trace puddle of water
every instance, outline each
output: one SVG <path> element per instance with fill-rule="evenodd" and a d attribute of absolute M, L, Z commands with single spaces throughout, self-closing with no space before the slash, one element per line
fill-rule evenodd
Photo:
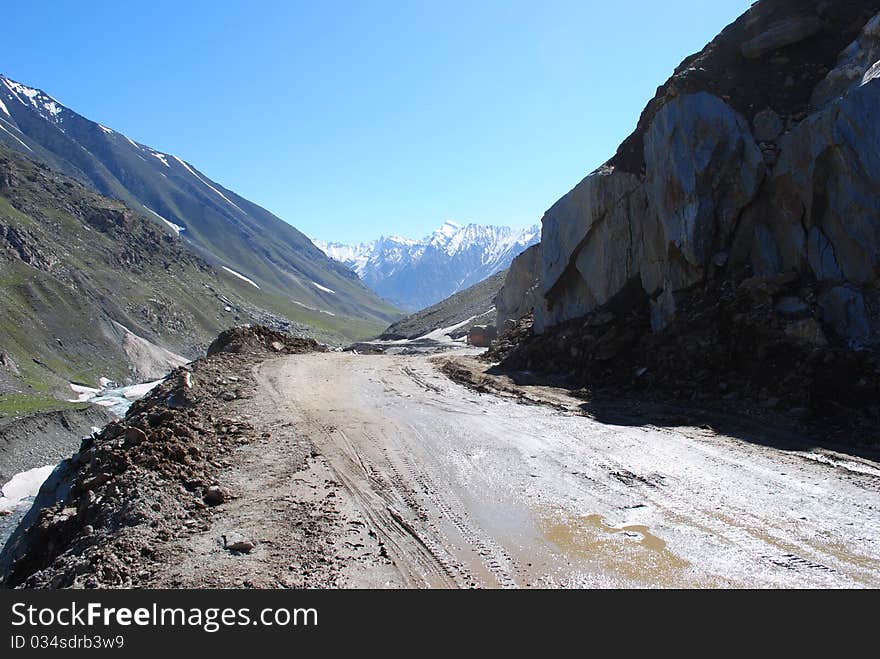
<path fill-rule="evenodd" d="M 665 541 L 652 533 L 645 525 L 630 525 L 618 527 L 607 524 L 601 515 L 574 516 L 566 510 L 539 517 L 539 527 L 545 537 L 564 553 L 590 562 L 601 570 L 631 582 L 637 582 L 647 585 L 670 587 L 692 585 L 693 580 L 688 571 L 690 564 L 673 553 L 667 548 Z"/>

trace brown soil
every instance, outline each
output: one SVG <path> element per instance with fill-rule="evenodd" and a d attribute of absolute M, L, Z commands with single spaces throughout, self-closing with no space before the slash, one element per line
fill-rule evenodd
<path fill-rule="evenodd" d="M 332 476 L 318 464 L 309 440 L 288 427 L 269 429 L 259 426 L 260 403 L 254 400 L 253 366 L 272 356 L 321 350 L 313 340 L 294 339 L 259 326 L 226 331 L 212 344 L 209 356 L 172 372 L 166 381 L 133 406 L 124 421 L 111 423 L 98 435 L 84 441 L 80 450 L 66 464 L 67 475 L 56 487 L 58 501 L 27 519 L 4 551 L 5 586 L 39 588 L 90 587 L 317 587 L 335 585 L 340 569 L 339 551 L 331 544 L 344 522 L 332 499 Z M 273 520 L 271 536 L 250 533 L 256 518 Z M 224 546 L 239 538 L 255 545 L 248 551 L 231 551 Z M 297 484 L 288 482 L 291 472 L 304 476 Z M 271 437 L 273 452 L 264 449 Z"/>

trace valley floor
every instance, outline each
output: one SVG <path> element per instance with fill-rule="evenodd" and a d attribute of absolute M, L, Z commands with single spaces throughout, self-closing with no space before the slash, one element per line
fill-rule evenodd
<path fill-rule="evenodd" d="M 272 437 L 241 449 L 228 476 L 242 497 L 216 510 L 211 531 L 182 538 L 179 555 L 186 557 L 150 585 L 302 585 L 301 564 L 285 550 L 303 532 L 320 534 L 308 539 L 325 546 L 314 568 L 324 575 L 315 585 L 350 587 L 880 587 L 880 463 L 767 437 L 749 441 L 696 426 L 637 424 L 622 418 L 599 421 L 566 404 L 564 392 L 536 388 L 526 396 L 480 394 L 445 377 L 431 357 L 313 353 L 269 360 L 256 367 L 258 410 L 251 409 L 257 429 L 272 429 Z M 225 527 L 238 529 L 259 541 L 251 554 L 233 555 L 217 547 L 215 536 Z M 287 443 L 309 436 L 314 448 L 307 465 L 286 458 Z M 314 529 L 297 521 L 296 507 L 323 522 Z M 543 397 L 552 406 L 524 404 Z"/>

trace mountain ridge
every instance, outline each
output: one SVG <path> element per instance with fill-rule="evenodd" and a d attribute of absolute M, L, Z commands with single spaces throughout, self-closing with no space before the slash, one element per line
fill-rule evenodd
<path fill-rule="evenodd" d="M 243 275 L 275 298 L 275 311 L 303 322 L 327 321 L 311 309 L 326 309 L 340 319 L 335 324 L 342 328 L 346 316 L 369 328 L 359 334 L 382 328 L 400 315 L 359 281 L 348 269 L 325 256 L 296 228 L 261 207 L 216 182 L 181 157 L 156 150 L 75 112 L 43 91 L 0 75 L 0 143 L 48 164 L 52 168 L 88 184 L 100 194 L 120 200 L 132 208 L 141 210 L 153 221 L 180 238 L 213 265 Z"/>
<path fill-rule="evenodd" d="M 393 236 L 383 236 L 375 240 L 353 245 L 335 242 L 313 241 L 326 254 L 352 268 L 367 286 L 398 307 L 415 311 L 426 308 L 470 287 L 506 269 L 515 257 L 540 239 L 540 225 L 520 229 L 471 223 L 463 225 L 447 220 L 443 225 L 429 235 L 417 240 Z"/>

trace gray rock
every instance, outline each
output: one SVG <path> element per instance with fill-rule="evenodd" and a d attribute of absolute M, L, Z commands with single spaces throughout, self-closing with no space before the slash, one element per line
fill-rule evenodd
<path fill-rule="evenodd" d="M 795 44 L 815 35 L 823 29 L 824 24 L 818 17 L 812 16 L 790 18 L 776 22 L 769 26 L 765 31 L 746 42 L 742 44 L 741 49 L 742 55 L 748 59 L 756 59 L 772 51 Z"/>
<path fill-rule="evenodd" d="M 783 267 L 800 271 L 805 260 L 816 277 L 822 281 L 847 281 L 861 285 L 874 283 L 880 262 L 880 197 L 875 193 L 880 187 L 880 124 L 875 120 L 880 104 L 880 80 L 873 80 L 849 93 L 820 112 L 812 115 L 781 139 L 782 154 L 768 184 L 769 206 L 779 235 L 783 232 L 801 232 L 807 227 L 807 253 L 783 249 Z"/>
<path fill-rule="evenodd" d="M 803 318 L 792 322 L 787 325 L 784 330 L 786 335 L 797 340 L 803 341 L 812 345 L 819 347 L 827 345 L 827 339 L 821 325 L 813 318 Z"/>
<path fill-rule="evenodd" d="M 774 110 L 767 108 L 756 115 L 753 120 L 753 128 L 754 138 L 759 142 L 775 142 L 784 130 L 784 124 L 781 118 Z"/>
<path fill-rule="evenodd" d="M 781 298 L 775 305 L 776 311 L 781 315 L 788 318 L 795 318 L 809 313 L 810 309 L 809 305 L 799 297 L 787 296 Z"/>
<path fill-rule="evenodd" d="M 656 116 L 645 136 L 646 186 L 649 203 L 656 212 L 668 243 L 675 247 L 688 264 L 703 268 L 717 248 L 726 245 L 741 211 L 753 199 L 764 176 L 763 157 L 752 137 L 746 120 L 722 100 L 708 93 L 699 93 L 679 97 L 668 103 Z"/>
<path fill-rule="evenodd" d="M 841 54 L 836 65 L 816 87 L 811 98 L 811 108 L 820 109 L 852 89 L 873 79 L 880 69 L 877 65 L 880 58 L 880 14 L 877 14 L 866 24 L 857 40 L 852 43 Z"/>
<path fill-rule="evenodd" d="M 0 352 L 0 365 L 5 369 L 11 373 L 16 376 L 20 375 L 20 371 L 17 365 L 7 352 L 3 351 L 4 352 Z"/>
<path fill-rule="evenodd" d="M 232 532 L 222 536 L 224 548 L 230 552 L 248 553 L 254 549 L 256 545 L 256 543 L 239 532 Z"/>
<path fill-rule="evenodd" d="M 863 294 L 859 291 L 849 286 L 837 286 L 819 296 L 818 303 L 822 311 L 824 320 L 840 338 L 846 339 L 851 348 L 862 348 L 871 342 L 869 314 Z"/>
<path fill-rule="evenodd" d="M 829 240 L 818 226 L 813 226 L 808 235 L 807 252 L 808 261 L 817 279 L 821 281 L 842 281 L 843 275 L 834 253 L 834 249 Z"/>
<path fill-rule="evenodd" d="M 631 194 L 640 186 L 640 180 L 636 176 L 607 167 L 603 167 L 588 176 L 547 211 L 542 220 L 542 282 L 545 294 L 551 290 L 576 257 L 594 224 L 612 213 L 621 211 L 621 201 Z"/>
<path fill-rule="evenodd" d="M 541 252 L 541 243 L 527 249 L 513 260 L 509 269 L 503 285 L 496 298 L 495 302 L 498 326 L 505 329 L 505 324 L 519 319 L 533 312 L 535 308 L 542 305 L 543 297 L 540 282 Z"/>

